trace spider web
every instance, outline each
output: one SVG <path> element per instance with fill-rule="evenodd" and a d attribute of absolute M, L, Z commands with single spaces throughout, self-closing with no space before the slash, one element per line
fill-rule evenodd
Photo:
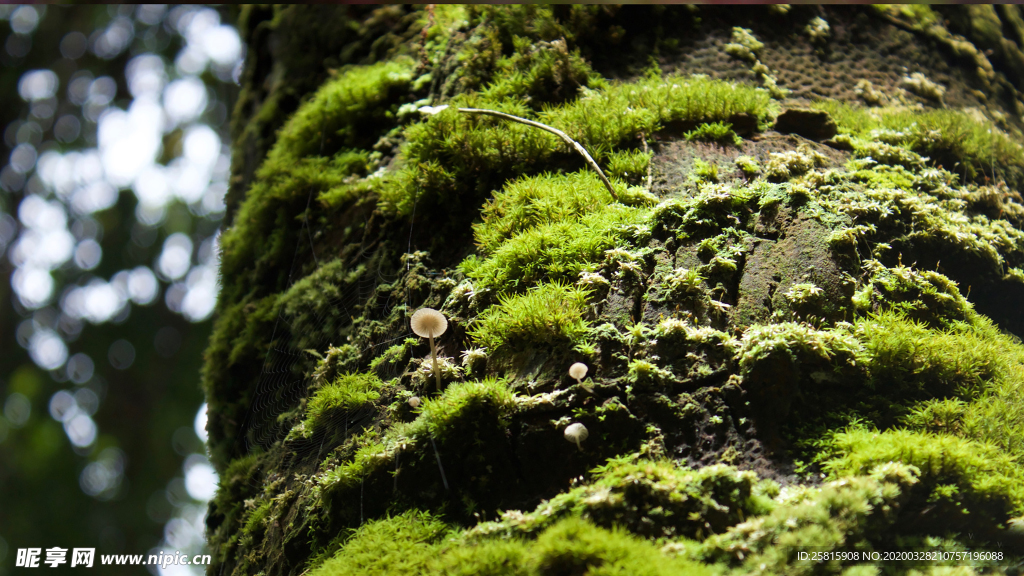
<path fill-rule="evenodd" d="M 358 274 L 352 282 L 338 283 L 323 279 L 315 290 L 322 298 L 316 305 L 317 310 L 304 309 L 289 315 L 282 306 L 275 321 L 271 337 L 241 430 L 244 435 L 245 451 L 250 454 L 264 450 L 285 438 L 289 431 L 288 422 L 299 416 L 297 409 L 314 384 L 312 374 L 318 359 L 311 351 L 322 353 L 335 345 L 352 343 L 336 341 L 352 331 L 354 317 L 362 316 L 367 321 L 388 319 L 397 306 L 404 307 L 405 321 L 390 326 L 387 333 L 358 350 L 359 358 L 376 357 L 392 346 L 414 336 L 408 322 L 412 309 L 408 290 L 392 291 L 382 305 L 365 306 L 380 285 L 394 283 L 409 271 L 411 264 L 408 259 L 403 269 L 390 274 L 381 269 L 387 262 L 382 257 L 374 270 Z M 302 442 L 292 442 L 288 445 L 300 459 L 307 459 L 314 451 L 318 462 L 325 450 L 329 451 L 341 444 L 352 434 L 358 433 L 371 424 L 376 411 L 371 405 L 349 410 L 332 410 L 326 423 L 312 431 Z M 297 275 L 306 245 L 318 270 L 325 262 L 320 259 L 313 239 L 327 224 L 311 229 L 309 218 L 313 190 L 308 195 L 300 232 L 296 239 L 288 277 L 288 289 L 308 276 Z M 405 375 L 406 362 L 383 362 L 372 371 L 384 381 Z M 364 246 L 360 254 L 351 259 L 346 269 L 353 270 L 372 261 L 376 252 Z M 407 254 L 413 254 L 413 234 L 416 216 L 414 203 L 408 238 Z M 341 430 L 343 440 L 325 442 Z"/>

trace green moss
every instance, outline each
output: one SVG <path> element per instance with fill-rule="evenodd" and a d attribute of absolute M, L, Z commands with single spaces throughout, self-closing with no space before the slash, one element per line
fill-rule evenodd
<path fill-rule="evenodd" d="M 594 172 L 588 171 L 566 174 L 545 174 L 517 179 L 506 186 L 485 204 L 481 212 L 482 223 L 474 225 L 474 236 L 479 247 L 486 253 L 492 253 L 504 242 L 517 234 L 535 226 L 560 222 L 603 208 L 613 200 Z"/>
<path fill-rule="evenodd" d="M 797 149 L 779 153 L 770 153 L 770 158 L 765 167 L 765 176 L 772 181 L 781 182 L 806 173 L 816 167 L 820 167 L 825 165 L 827 158 L 809 146 L 801 144 Z"/>
<path fill-rule="evenodd" d="M 867 312 L 894 311 L 934 327 L 948 327 L 957 322 L 971 322 L 978 317 L 972 306 L 960 293 L 955 282 L 938 272 L 917 270 L 901 265 L 889 269 L 876 261 L 867 261 L 863 268 L 872 275 L 853 297 L 853 302 L 859 310 Z"/>
<path fill-rule="evenodd" d="M 873 545 L 892 545 L 887 529 L 893 523 L 902 503 L 907 500 L 907 492 L 917 481 L 917 470 L 905 465 L 890 463 L 873 469 L 870 476 L 845 477 L 841 480 L 828 483 L 820 488 L 794 487 L 784 490 L 780 497 L 781 502 L 772 512 L 735 526 L 725 533 L 708 538 L 696 555 L 706 561 L 721 562 L 743 570 L 785 574 L 811 574 L 811 565 L 797 561 L 800 547 L 814 547 L 813 551 L 854 550 L 871 550 Z M 853 562 L 832 561 L 813 564 L 814 569 L 826 573 L 839 573 L 843 564 L 849 565 Z"/>
<path fill-rule="evenodd" d="M 577 50 L 570 51 L 563 39 L 533 43 L 525 37 L 513 36 L 513 55 L 501 58 L 496 64 L 494 75 L 496 80 L 482 91 L 484 98 L 494 101 L 516 98 L 526 100 L 533 108 L 539 108 L 546 104 L 563 102 L 575 97 L 579 89 L 585 87 L 594 88 L 603 87 L 607 82 L 595 73 Z"/>
<path fill-rule="evenodd" d="M 608 530 L 596 527 L 585 521 L 571 518 L 554 525 L 540 536 L 531 548 L 534 558 L 536 574 L 632 574 L 637 576 L 711 574 L 710 569 L 687 560 L 667 557 L 652 543 L 632 536 L 618 528 Z"/>
<path fill-rule="evenodd" d="M 355 66 L 339 74 L 337 78 L 327 82 L 314 94 L 310 102 L 298 110 L 279 132 L 276 144 L 267 156 L 267 164 L 273 165 L 315 155 L 321 156 L 343 147 L 369 148 L 374 142 L 377 135 L 393 125 L 397 102 L 407 93 L 412 77 L 413 62 L 407 58 L 365 66 Z"/>
<path fill-rule="evenodd" d="M 752 515 L 767 513 L 774 505 L 770 498 L 778 489 L 772 482 L 760 482 L 754 473 L 739 471 L 726 465 L 715 465 L 693 470 L 664 461 L 652 461 L 627 456 L 613 459 L 593 470 L 591 480 L 541 504 L 535 511 L 524 514 L 517 511 L 504 512 L 500 521 L 480 524 L 468 533 L 473 538 L 500 536 L 506 538 L 536 535 L 566 517 L 580 517 L 606 528 L 618 526 L 648 538 L 699 538 L 722 531 Z"/>
<path fill-rule="evenodd" d="M 503 296 L 498 304 L 487 309 L 477 318 L 477 325 L 469 332 L 474 340 L 493 354 L 507 345 L 515 347 L 549 345 L 578 342 L 585 334 L 587 325 L 583 318 L 586 308 L 587 291 L 568 285 L 555 282 L 540 285 L 522 294 Z"/>
<path fill-rule="evenodd" d="M 963 328 L 946 331 L 929 330 L 923 325 L 896 314 L 882 314 L 871 320 L 858 323 L 857 332 L 864 338 L 869 357 L 869 369 L 872 384 L 877 390 L 885 389 L 894 399 L 919 397 L 922 391 L 931 396 L 940 397 L 954 395 L 970 398 L 976 396 L 997 373 L 996 359 L 991 355 L 999 349 L 998 342 L 981 337 L 972 330 Z"/>
<path fill-rule="evenodd" d="M 734 162 L 747 177 L 752 177 L 757 175 L 760 171 L 761 167 L 754 157 L 743 155 L 736 158 Z"/>
<path fill-rule="evenodd" d="M 220 522 L 212 537 L 225 544 L 217 549 L 217 561 L 222 562 L 226 561 L 240 541 L 242 526 L 248 522 L 246 501 L 257 496 L 261 484 L 260 471 L 262 461 L 265 455 L 261 453 L 253 453 L 232 461 L 226 466 L 221 474 L 216 495 L 210 506 L 210 516 Z"/>
<path fill-rule="evenodd" d="M 243 536 L 251 538 L 265 533 L 266 529 L 266 521 L 270 518 L 274 502 L 269 499 L 265 499 L 255 508 L 248 514 L 243 529 Z"/>
<path fill-rule="evenodd" d="M 718 182 L 719 174 L 719 169 L 717 164 L 711 163 L 699 159 L 694 161 L 693 166 L 693 177 L 699 182 L 703 182 L 714 183 Z"/>
<path fill-rule="evenodd" d="M 712 142 L 724 145 L 731 144 L 738 147 L 742 144 L 742 140 L 732 129 L 732 125 L 724 122 L 716 122 L 714 123 L 703 123 L 693 130 L 685 133 L 684 137 L 688 140 L 692 141 L 696 140 Z"/>
<path fill-rule="evenodd" d="M 401 343 L 390 347 L 383 353 L 372 360 L 369 365 L 371 370 L 377 370 L 381 367 L 387 364 L 400 364 L 408 361 L 413 347 L 421 342 L 413 338 L 407 338 Z"/>
<path fill-rule="evenodd" d="M 671 198 L 657 205 L 653 210 L 651 221 L 652 232 L 674 235 L 678 240 L 701 239 L 717 236 L 727 229 L 736 227 L 738 218 L 741 224 L 752 214 L 752 210 L 748 208 L 752 200 L 757 199 L 766 188 L 762 187 L 733 187 L 722 184 L 699 183 L 696 194 L 681 198 Z"/>
<path fill-rule="evenodd" d="M 311 576 L 350 576 L 375 574 L 406 575 L 433 573 L 475 576 L 562 574 L 635 574 L 639 576 L 656 576 L 710 574 L 707 569 L 689 561 L 668 557 L 652 544 L 632 536 L 619 529 L 606 530 L 572 517 L 556 524 L 532 541 L 491 539 L 465 543 L 441 521 L 425 512 L 411 511 L 394 517 L 369 523 L 353 533 L 336 556 L 311 572 Z"/>
<path fill-rule="evenodd" d="M 954 398 L 955 399 L 935 399 L 923 402 L 914 408 L 903 420 L 904 424 L 910 429 L 935 433 L 962 434 L 963 430 L 963 418 L 967 410 L 968 404 L 962 400 Z"/>
<path fill-rule="evenodd" d="M 384 385 L 377 376 L 372 374 L 346 374 L 315 391 L 306 405 L 306 417 L 302 424 L 307 437 L 315 431 L 327 426 L 336 416 L 350 412 L 377 400 L 380 395 L 379 389 Z"/>
<path fill-rule="evenodd" d="M 956 509 L 984 507 L 988 510 L 975 510 L 976 515 L 988 516 L 975 518 L 971 522 L 986 523 L 993 527 L 1005 523 L 1012 515 L 1024 512 L 1024 473 L 1011 457 L 994 447 L 951 436 L 901 430 L 881 432 L 867 429 L 855 429 L 832 436 L 830 447 L 820 456 L 832 478 L 865 473 L 884 463 L 896 461 L 919 470 L 920 490 L 928 490 L 927 501 L 940 505 L 948 505 Z M 959 488 L 951 499 L 949 491 L 939 491 L 942 486 L 950 484 Z"/>
<path fill-rule="evenodd" d="M 437 397 L 423 398 L 415 421 L 390 427 L 383 435 L 375 429 L 367 429 L 352 440 L 350 459 L 327 471 L 319 480 L 319 485 L 333 494 L 341 494 L 344 499 L 346 492 L 391 465 L 400 452 L 411 451 L 415 454 L 425 454 L 432 440 L 443 446 L 447 442 L 458 444 L 466 441 L 466 434 L 480 434 L 480 426 L 504 429 L 509 411 L 513 404 L 512 395 L 505 380 L 489 378 L 484 380 L 451 384 Z"/>
<path fill-rule="evenodd" d="M 735 26 L 732 30 L 732 42 L 725 45 L 724 49 L 726 53 L 734 57 L 752 62 L 757 61 L 757 53 L 765 46 L 753 34 L 751 30 Z"/>
<path fill-rule="evenodd" d="M 857 363 L 863 353 L 863 346 L 846 329 L 818 330 L 806 324 L 786 323 L 752 326 L 744 332 L 737 355 L 739 365 L 743 372 L 748 374 L 759 370 L 763 366 L 772 366 L 775 359 L 785 359 L 792 363 L 810 366 L 822 361 L 840 366 Z"/>
<path fill-rule="evenodd" d="M 736 143 L 774 113 L 766 91 L 703 78 L 646 76 L 628 84 L 603 80 L 585 61 L 574 40 L 593 31 L 602 7 L 519 6 L 506 9 L 442 6 L 421 13 L 423 69 L 435 71 L 412 79 L 412 63 L 342 70 L 285 128 L 226 241 L 224 307 L 208 363 L 212 408 L 211 428 L 221 445 L 245 418 L 253 380 L 268 347 L 318 350 L 335 341 L 318 364 L 302 355 L 292 374 L 311 378 L 304 429 L 325 428 L 336 416 L 384 398 L 393 408 L 374 412 L 365 428 L 313 455 L 272 446 L 273 462 L 260 458 L 227 470 L 224 492 L 235 504 L 216 533 L 223 563 L 236 558 L 235 573 L 301 571 L 294 559 L 336 537 L 339 550 L 327 573 L 677 573 L 704 569 L 665 553 L 688 557 L 712 531 L 702 556 L 753 572 L 800 573 L 786 546 L 804 544 L 840 550 L 919 538 L 915 517 L 950 530 L 1002 522 L 1020 509 L 1015 458 L 1024 457 L 1024 348 L 974 312 L 951 278 L 966 286 L 977 271 L 997 280 L 1024 267 L 1024 216 L 1009 187 L 956 188 L 957 175 L 931 167 L 939 164 L 975 180 L 1013 173 L 1014 151 L 996 130 L 983 133 L 962 123 L 968 112 L 886 110 L 834 112 L 855 154 L 844 168 L 811 146 L 771 156 L 763 168 L 747 156 L 735 161 L 750 181 L 746 186 L 719 185 L 711 163 L 697 168 L 699 182 L 652 209 L 644 190 L 653 157 L 640 143 L 676 136 Z M 479 381 L 454 383 L 415 410 L 404 404 L 420 377 L 406 373 L 385 388 L 367 369 L 398 373 L 411 358 L 413 344 L 399 342 L 407 328 L 404 301 L 445 307 L 455 330 L 448 355 L 464 347 Z M 802 277 L 777 282 L 776 319 L 785 318 L 787 304 L 803 323 L 754 324 L 741 335 L 728 308 L 747 296 L 735 289 L 764 258 L 763 246 L 795 243 L 797 226 L 809 221 L 832 237 L 833 260 Z M 689 471 L 668 462 L 619 458 L 592 472 L 591 481 L 568 481 L 608 456 L 633 450 L 646 439 L 645 451 L 707 462 L 706 446 L 728 446 L 720 458 L 761 467 L 761 448 L 794 444 L 835 474 L 822 488 L 789 487 L 778 497 L 753 475 L 720 465 Z M 563 142 L 532 128 L 448 110 L 428 118 L 414 111 L 427 102 L 501 109 L 561 127 L 588 148 L 615 181 L 618 204 Z M 539 365 L 525 379 L 538 396 L 517 400 L 499 377 L 511 365 L 482 358 L 583 352 L 596 380 L 563 391 L 565 366 Z M 401 220 L 412 215 L 443 243 L 475 219 L 480 205 L 491 196 L 474 231 L 480 253 L 449 269 L 465 252 L 416 253 L 389 267 L 411 241 L 427 249 Z M 526 515 L 507 511 L 491 532 L 468 535 L 423 511 L 377 520 L 413 503 L 463 525 L 565 489 Z M 583 453 L 561 441 L 555 424 L 571 417 L 607 426 Z M 908 425 L 876 443 L 822 434 L 854 419 L 882 429 Z M 766 84 L 772 76 L 742 33 L 739 43 Z M 552 439 L 568 452 L 566 459 L 531 451 Z M 898 266 L 901 258 L 931 270 L 941 256 L 950 276 Z M 271 343 L 265 336 L 280 317 L 293 333 Z M 817 318 L 817 309 L 835 300 L 850 314 Z M 777 446 L 772 425 L 794 424 Z M 356 293 L 359 303 L 334 311 L 337 300 Z M 284 427 L 298 418 L 294 404 L 277 421 Z M 945 122 L 960 131 L 950 137 L 930 131 Z M 323 264 L 312 258 L 314 251 L 342 255 Z M 612 322 L 589 329 L 594 310 Z M 515 455 L 492 449 L 510 440 Z M 635 443 L 621 421 L 640 430 Z M 282 476 L 260 478 L 261 466 Z M 947 258 L 969 270 L 953 272 Z M 442 491 L 441 461 L 449 472 Z"/>
<path fill-rule="evenodd" d="M 274 146 L 257 172 L 255 181 L 230 228 L 221 236 L 222 269 L 226 275 L 240 279 L 232 284 L 240 288 L 258 286 L 264 290 L 282 289 L 285 278 L 268 276 L 260 271 L 288 269 L 283 263 L 293 255 L 292 243 L 301 224 L 292 219 L 305 208 L 309 196 L 319 197 L 327 205 L 337 206 L 367 189 L 366 185 L 360 186 L 352 179 L 366 174 L 368 155 L 361 150 L 372 146 L 380 134 L 397 125 L 395 115 L 400 101 L 408 95 L 412 64 L 410 60 L 399 60 L 350 68 L 322 86 L 311 99 L 294 114 L 280 131 Z M 230 292 L 230 301 L 239 301 L 242 293 Z"/>
<path fill-rule="evenodd" d="M 610 177 L 623 180 L 632 184 L 640 184 L 647 176 L 653 152 L 646 152 L 639 150 L 619 150 L 608 153 L 606 172 Z M 620 199 L 625 202 L 626 198 Z"/>
<path fill-rule="evenodd" d="M 506 382 L 501 379 L 490 378 L 481 381 L 451 384 L 441 396 L 424 400 L 420 410 L 420 415 L 415 423 L 403 432 L 407 434 L 415 434 L 419 431 L 426 432 L 442 442 L 458 431 L 459 421 L 472 420 L 483 410 L 493 410 L 501 417 L 505 417 L 507 411 L 512 405 L 512 395 Z"/>
<path fill-rule="evenodd" d="M 988 119 L 975 117 L 963 111 L 948 109 L 920 111 L 908 108 L 894 107 L 867 109 L 833 101 L 820 101 L 813 104 L 816 108 L 825 110 L 836 120 L 841 132 L 853 136 L 856 148 L 862 149 L 875 139 L 877 131 L 888 131 L 890 141 L 885 144 L 901 147 L 931 159 L 932 163 L 960 173 L 970 180 L 979 180 L 986 176 L 993 178 L 1003 178 L 1012 185 L 1018 185 L 1024 178 L 1024 148 Z"/>
<path fill-rule="evenodd" d="M 432 562 L 437 552 L 435 544 L 441 541 L 449 528 L 443 521 L 424 511 L 412 510 L 395 516 L 370 522 L 352 532 L 340 552 L 308 574 L 312 576 L 345 576 L 387 574 L 421 574 Z"/>
<path fill-rule="evenodd" d="M 410 215 L 416 203 L 425 202 L 433 206 L 456 201 L 465 202 L 468 194 L 479 199 L 515 175 L 539 173 L 551 168 L 557 160 L 574 157 L 557 137 L 532 127 L 476 115 L 463 114 L 449 108 L 407 129 L 408 142 L 402 150 L 403 168 L 389 179 L 381 191 L 382 204 L 387 210 Z M 729 121 L 742 116 L 754 124 L 766 119 L 771 111 L 769 95 L 762 90 L 700 77 L 649 77 L 630 84 L 611 84 L 604 88 L 584 91 L 582 96 L 566 104 L 547 108 L 535 117 L 540 121 L 560 129 L 585 146 L 599 161 L 619 146 L 635 140 L 640 133 L 652 134 L 667 123 L 695 124 Z M 505 100 L 497 101 L 476 95 L 455 97 L 451 105 L 493 109 L 528 118 L 535 116 L 526 105 Z"/>
<path fill-rule="evenodd" d="M 571 218 L 529 229 L 501 243 L 488 258 L 467 263 L 465 267 L 466 273 L 483 287 L 488 287 L 501 291 L 520 290 L 544 279 L 574 281 L 584 269 L 603 260 L 605 252 L 615 247 L 635 233 L 630 227 L 646 222 L 650 210 L 639 208 L 633 208 L 616 204 L 602 207 L 577 219 Z"/>
<path fill-rule="evenodd" d="M 636 138 L 639 133 L 652 134 L 661 126 L 672 122 L 695 126 L 704 123 L 736 122 L 737 117 L 744 116 L 755 122 L 764 122 L 773 111 L 769 95 L 764 90 L 698 76 L 651 76 L 630 84 L 612 84 L 606 89 L 586 93 L 571 105 L 546 111 L 540 118 L 564 130 L 590 148 L 602 150 Z"/>

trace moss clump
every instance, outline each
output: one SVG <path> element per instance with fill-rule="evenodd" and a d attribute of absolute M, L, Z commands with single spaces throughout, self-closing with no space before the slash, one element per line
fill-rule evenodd
<path fill-rule="evenodd" d="M 725 45 L 725 50 L 727 54 L 740 59 L 755 62 L 758 58 L 757 53 L 765 46 L 753 34 L 751 30 L 740 27 L 734 27 L 732 30 L 732 42 Z"/>
<path fill-rule="evenodd" d="M 695 470 L 677 467 L 670 462 L 643 460 L 627 456 L 613 459 L 592 471 L 592 480 L 585 485 L 574 488 L 540 505 L 535 511 L 524 514 L 518 511 L 503 512 L 501 521 L 480 524 L 468 533 L 475 538 L 496 536 L 509 537 L 534 536 L 565 517 L 580 517 L 606 528 L 617 526 L 627 528 L 633 533 L 649 538 L 699 538 L 722 531 L 742 521 L 746 516 L 767 513 L 774 505 L 770 498 L 779 488 L 771 482 L 760 482 L 754 473 L 739 471 L 726 465 L 715 465 Z"/>
<path fill-rule="evenodd" d="M 320 156 L 330 155 L 343 147 L 356 148 L 368 148 L 374 144 L 376 134 L 384 132 L 395 123 L 396 102 L 406 95 L 412 79 L 413 63 L 410 59 L 400 59 L 367 66 L 355 66 L 339 74 L 336 79 L 326 82 L 313 96 L 311 101 L 297 111 L 279 132 L 275 146 L 268 155 L 267 161 L 270 165 L 315 155 Z"/>
<path fill-rule="evenodd" d="M 377 574 L 407 575 L 437 573 L 464 576 L 532 575 L 549 574 L 634 574 L 639 576 L 702 575 L 711 573 L 708 569 L 690 561 L 669 557 L 652 544 L 616 528 L 608 530 L 576 518 L 566 519 L 550 527 L 533 540 L 510 539 L 488 539 L 468 541 L 435 517 L 421 511 L 409 511 L 397 516 L 369 523 L 353 533 L 338 553 L 311 572 L 311 576 L 350 576 Z"/>
<path fill-rule="evenodd" d="M 458 421 L 476 419 L 478 414 L 484 409 L 493 410 L 502 417 L 512 405 L 512 395 L 506 382 L 501 379 L 491 378 L 479 381 L 453 384 L 446 388 L 442 396 L 425 400 L 420 409 L 420 415 L 415 423 L 405 430 L 405 434 L 415 434 L 421 430 L 430 434 L 439 440 L 445 440 L 456 431 Z"/>
<path fill-rule="evenodd" d="M 898 314 L 888 313 L 857 324 L 857 331 L 864 340 L 869 356 L 871 383 L 875 389 L 886 389 L 894 399 L 919 396 L 920 392 L 939 397 L 954 395 L 972 397 L 982 390 L 996 374 L 995 359 L 989 356 L 998 349 L 997 343 L 980 338 L 968 327 L 944 331 L 931 330 Z"/>
<path fill-rule="evenodd" d="M 846 364 L 856 364 L 863 351 L 862 344 L 845 329 L 819 330 L 805 324 L 788 322 L 777 324 L 751 326 L 745 331 L 740 341 L 740 347 L 737 352 L 739 366 L 746 374 L 758 371 L 764 366 L 780 359 L 785 359 L 796 365 L 812 366 L 821 362 L 834 363 L 839 366 Z"/>
<path fill-rule="evenodd" d="M 800 145 L 797 149 L 779 153 L 771 153 L 770 158 L 765 167 L 765 175 L 769 180 L 779 182 L 807 173 L 814 168 L 824 166 L 828 159 L 815 150 L 805 145 Z"/>
<path fill-rule="evenodd" d="M 700 125 L 695 129 L 684 134 L 685 139 L 692 141 L 696 140 L 712 142 L 724 145 L 731 144 L 739 147 L 742 143 L 742 139 L 732 129 L 732 125 L 724 122 L 716 122 L 714 123 L 705 123 Z"/>
<path fill-rule="evenodd" d="M 306 437 L 326 426 L 339 415 L 349 413 L 375 401 L 381 396 L 379 390 L 384 384 L 375 374 L 345 374 L 317 390 L 308 401 L 306 407 L 306 417 L 302 424 L 304 428 Z"/>
<path fill-rule="evenodd" d="M 906 492 L 918 482 L 916 470 L 906 465 L 890 463 L 873 469 L 869 476 L 844 477 L 841 481 L 830 482 L 819 488 L 796 487 L 784 491 L 780 496 L 781 503 L 769 514 L 751 519 L 705 541 L 697 555 L 707 561 L 718 562 L 749 571 L 759 570 L 783 574 L 810 573 L 808 564 L 798 565 L 797 547 L 811 546 L 816 551 L 849 550 L 871 550 L 873 545 L 891 544 L 889 529 L 907 498 Z M 840 573 L 842 562 L 817 563 L 815 568 L 830 573 Z"/>
<path fill-rule="evenodd" d="M 211 505 L 211 516 L 216 519 L 216 524 L 210 524 L 211 535 L 225 544 L 217 549 L 217 562 L 225 562 L 238 547 L 241 536 L 241 526 L 246 522 L 245 518 L 248 512 L 246 502 L 259 494 L 261 464 L 264 454 L 252 453 L 230 462 L 221 474 L 217 494 Z"/>
<path fill-rule="evenodd" d="M 395 516 L 370 522 L 351 533 L 345 542 L 341 551 L 311 572 L 309 576 L 328 576 L 384 574 L 419 574 L 429 564 L 436 554 L 435 544 L 441 541 L 449 529 L 447 524 L 425 511 L 411 510 Z"/>
<path fill-rule="evenodd" d="M 408 142 L 402 149 L 403 168 L 381 189 L 381 201 L 388 211 L 410 216 L 415 204 L 424 202 L 431 206 L 457 201 L 465 202 L 469 193 L 476 201 L 515 175 L 542 173 L 559 161 L 577 160 L 554 135 L 525 125 L 456 112 L 454 106 L 487 108 L 537 120 L 560 129 L 586 147 L 599 162 L 619 146 L 635 140 L 639 134 L 652 134 L 671 122 L 694 126 L 700 123 L 746 121 L 751 131 L 771 113 L 770 97 L 762 90 L 701 77 L 651 76 L 632 83 L 618 83 L 596 90 L 587 90 L 576 100 L 533 114 L 525 104 L 491 100 L 481 96 L 457 97 L 452 102 L 453 107 L 431 116 L 427 121 L 409 127 L 406 132 Z"/>
<path fill-rule="evenodd" d="M 915 490 L 924 491 L 923 499 L 935 506 L 946 508 L 940 512 L 951 531 L 960 522 L 989 528 L 1004 527 L 1010 518 L 1024 511 L 1024 474 L 1011 457 L 994 447 L 951 436 L 901 430 L 880 431 L 867 429 L 855 429 L 834 435 L 820 458 L 833 479 L 865 473 L 889 462 L 898 461 L 919 471 L 919 485 Z"/>
<path fill-rule="evenodd" d="M 466 443 L 467 433 L 478 441 L 483 427 L 491 435 L 507 426 L 507 415 L 513 404 L 512 395 L 505 380 L 489 378 L 480 381 L 457 383 L 448 386 L 441 395 L 433 398 L 424 398 L 415 421 L 392 426 L 383 434 L 373 428 L 365 430 L 352 440 L 350 458 L 323 474 L 317 483 L 334 498 L 343 501 L 339 513 L 351 513 L 353 506 L 347 498 L 350 490 L 369 480 L 372 482 L 383 474 L 390 474 L 385 470 L 394 464 L 396 458 L 433 461 L 432 442 L 445 446 Z"/>
<path fill-rule="evenodd" d="M 610 177 L 622 180 L 631 184 L 639 184 L 649 175 L 650 163 L 654 152 L 637 150 L 618 150 L 609 153 L 607 157 L 607 165 L 606 172 Z M 620 194 L 620 199 L 625 203 L 630 203 L 628 194 L 624 197 Z"/>
<path fill-rule="evenodd" d="M 891 310 L 934 327 L 948 327 L 955 322 L 971 322 L 977 317 L 972 305 L 961 295 L 955 282 L 937 272 L 916 270 L 902 265 L 888 268 L 875 261 L 867 261 L 864 267 L 871 275 L 860 290 L 853 296 L 853 302 L 861 311 L 874 312 Z"/>
<path fill-rule="evenodd" d="M 558 103 L 573 99 L 581 88 L 602 88 L 608 83 L 597 74 L 581 56 L 578 49 L 570 51 L 565 40 L 541 41 L 534 43 L 522 36 L 513 36 L 513 51 L 511 55 L 502 57 L 496 64 L 493 76 L 497 79 L 481 92 L 486 99 L 496 102 L 511 98 L 520 98 L 528 102 L 533 107 L 538 109 L 547 104 Z"/>
<path fill-rule="evenodd" d="M 578 217 L 593 211 L 601 209 L 613 200 L 594 172 L 586 171 L 560 175 L 547 173 L 536 176 L 520 178 L 508 184 L 485 204 L 481 212 L 482 223 L 474 225 L 474 236 L 478 245 L 484 253 L 492 253 L 505 241 L 519 233 L 539 225 L 560 222 Z"/>
<path fill-rule="evenodd" d="M 743 155 L 736 158 L 734 162 L 748 178 L 756 176 L 760 172 L 761 168 L 760 164 L 756 160 L 756 159 L 750 156 Z"/>
<path fill-rule="evenodd" d="M 617 204 L 602 207 L 577 219 L 571 218 L 529 229 L 500 244 L 493 253 L 483 259 L 471 259 L 462 265 L 469 277 L 477 281 L 480 286 L 505 291 L 520 290 L 544 279 L 573 280 L 590 265 L 600 262 L 606 252 L 634 234 L 634 230 L 630 228 L 646 221 L 649 214 L 648 209 L 627 207 Z"/>
<path fill-rule="evenodd" d="M 917 405 L 908 415 L 904 417 L 903 422 L 909 429 L 934 433 L 941 433 L 959 435 L 963 433 L 963 419 L 967 411 L 968 403 L 956 398 L 950 399 L 935 399 L 923 402 Z"/>
<path fill-rule="evenodd" d="M 990 120 L 973 116 L 964 111 L 948 109 L 922 111 L 903 107 L 890 107 L 866 109 L 832 101 L 821 101 L 814 104 L 816 108 L 826 110 L 839 126 L 841 133 L 851 135 L 855 148 L 866 146 L 874 140 L 876 131 L 885 130 L 889 135 L 886 144 L 897 146 L 930 158 L 932 163 L 959 172 L 970 181 L 980 180 L 987 176 L 994 179 L 1003 178 L 1013 186 L 1019 185 L 1024 177 L 1024 148 Z"/>
<path fill-rule="evenodd" d="M 587 309 L 586 302 L 589 291 L 569 285 L 554 282 L 540 285 L 522 294 L 502 297 L 497 305 L 487 309 L 478 317 L 477 324 L 470 332 L 475 341 L 493 353 L 501 350 L 503 346 L 525 347 L 573 343 L 579 341 L 586 333 L 587 325 L 583 318 Z"/>
<path fill-rule="evenodd" d="M 698 182 L 713 183 L 718 182 L 719 176 L 719 168 L 717 164 L 712 163 L 701 160 L 695 160 L 693 164 L 693 171 L 692 176 L 694 180 Z"/>
<path fill-rule="evenodd" d="M 923 74 L 919 72 L 916 72 L 903 78 L 901 85 L 913 93 L 924 98 L 930 99 L 942 103 L 944 95 L 946 91 L 945 87 L 930 80 Z"/>

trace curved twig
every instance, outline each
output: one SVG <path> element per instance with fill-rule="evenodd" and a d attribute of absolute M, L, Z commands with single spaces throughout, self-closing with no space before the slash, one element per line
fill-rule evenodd
<path fill-rule="evenodd" d="M 562 131 L 548 125 L 509 114 L 488 109 L 468 108 L 453 108 L 462 113 L 488 115 L 517 122 L 544 130 L 557 136 L 567 143 L 583 156 L 587 163 L 597 174 L 615 201 L 618 199 L 613 187 L 601 169 L 585 148 Z M 422 113 L 435 114 L 449 107 L 447 106 L 427 107 L 419 108 Z"/>

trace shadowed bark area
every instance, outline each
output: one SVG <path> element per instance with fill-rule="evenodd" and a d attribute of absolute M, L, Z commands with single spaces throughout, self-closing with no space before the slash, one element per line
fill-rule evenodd
<path fill-rule="evenodd" d="M 222 485 L 208 517 L 215 574 L 579 574 L 626 570 L 631 573 L 840 573 L 863 562 L 799 563 L 799 545 L 834 551 L 938 548 L 982 551 L 975 568 L 1009 573 L 1020 568 L 1022 489 L 1024 354 L 1019 316 L 1009 306 L 1024 284 L 1024 150 L 1021 146 L 1021 11 L 1016 7 L 445 6 L 416 7 L 252 7 L 240 16 L 250 52 L 235 116 L 231 224 L 221 238 L 222 297 L 203 376 L 210 408 L 209 434 Z M 459 113 L 459 107 L 499 111 L 557 128 L 585 147 L 608 176 L 614 195 L 569 145 L 548 132 L 493 116 Z M 437 392 L 430 344 L 409 330 L 410 315 L 423 306 L 443 312 L 449 329 L 434 341 L 443 390 Z M 567 374 L 576 361 L 589 368 L 581 381 Z M 427 106 L 449 105 L 436 115 L 419 113 Z"/>

